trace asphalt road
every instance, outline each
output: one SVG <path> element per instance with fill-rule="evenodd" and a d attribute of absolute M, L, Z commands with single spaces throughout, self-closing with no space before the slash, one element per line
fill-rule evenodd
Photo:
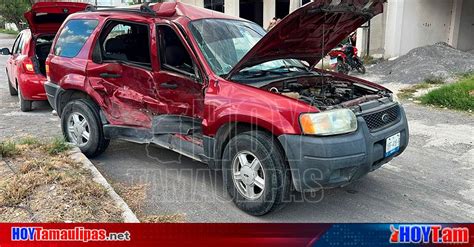
<path fill-rule="evenodd" d="M 223 187 L 221 174 L 209 171 L 204 164 L 196 162 L 165 149 L 115 140 L 104 154 L 93 160 L 99 170 L 111 181 L 126 184 L 146 184 L 147 196 L 143 203 L 143 211 L 148 214 L 158 215 L 179 213 L 184 214 L 187 221 L 194 222 L 474 222 L 474 116 L 469 114 L 420 106 L 412 103 L 404 103 L 409 120 L 411 139 L 410 145 L 402 155 L 358 181 L 344 188 L 325 190 L 314 195 L 305 195 L 306 200 L 302 201 L 303 196 L 295 193 L 296 202 L 291 203 L 284 209 L 262 217 L 249 216 L 237 209 L 230 201 Z M 20 113 L 16 97 L 9 97 L 5 74 L 0 72 L 0 140 L 26 135 L 34 135 L 44 138 L 60 135 L 59 119 L 51 114 L 51 109 L 45 102 L 34 104 L 35 110 L 30 113 Z M 13 41 L 6 36 L 0 34 L 0 47 L 10 46 Z M 5 68 L 6 56 L 1 56 L 0 67 Z"/>

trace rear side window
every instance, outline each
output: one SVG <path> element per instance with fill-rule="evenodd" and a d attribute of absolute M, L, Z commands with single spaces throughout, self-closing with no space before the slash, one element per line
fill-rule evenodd
<path fill-rule="evenodd" d="M 17 54 L 18 52 L 18 48 L 22 38 L 22 35 L 24 34 L 20 33 L 16 39 L 12 48 L 12 54 Z"/>
<path fill-rule="evenodd" d="M 70 20 L 65 26 L 62 30 L 55 45 L 54 50 L 54 54 L 58 56 L 71 58 L 77 56 L 79 52 L 98 24 L 98 20 Z"/>

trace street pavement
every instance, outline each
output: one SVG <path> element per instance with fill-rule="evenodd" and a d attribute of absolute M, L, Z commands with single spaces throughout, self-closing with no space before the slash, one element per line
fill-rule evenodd
<path fill-rule="evenodd" d="M 151 145 L 141 145 L 118 140 L 112 141 L 106 152 L 92 161 L 110 182 L 128 185 L 146 185 L 146 196 L 142 209 L 147 214 L 153 215 L 176 214 L 184 214 L 186 221 L 193 222 L 474 222 L 474 116 L 470 114 L 421 106 L 411 103 L 404 103 L 410 127 L 410 145 L 403 154 L 384 166 L 350 185 L 342 188 L 324 190 L 312 195 L 293 194 L 296 201 L 281 210 L 262 217 L 249 216 L 235 207 L 226 194 L 220 173 L 209 171 L 205 165 L 170 151 Z M 46 102 L 35 103 L 33 113 L 20 113 L 17 97 L 9 96 L 5 73 L 0 72 L 0 140 L 33 134 L 43 139 L 61 135 L 59 119 L 51 114 L 51 109 Z M 0 34 L 0 47 L 10 46 L 13 42 L 10 36 Z M 5 68 L 7 56 L 0 56 L 0 67 Z"/>

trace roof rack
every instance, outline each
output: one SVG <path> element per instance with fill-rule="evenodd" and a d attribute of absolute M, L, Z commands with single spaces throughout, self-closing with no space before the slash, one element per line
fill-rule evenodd
<path fill-rule="evenodd" d="M 149 6 L 150 4 L 150 2 L 147 2 L 143 3 L 140 7 L 140 11 L 144 13 L 150 14 L 156 16 L 156 12 Z M 158 1 L 161 2 L 163 1 Z"/>
<path fill-rule="evenodd" d="M 146 2 L 141 5 L 139 9 L 127 8 L 118 8 L 107 6 L 95 6 L 89 5 L 91 6 L 86 7 L 85 11 L 94 12 L 103 12 L 112 11 L 123 12 L 141 14 L 146 15 L 150 15 L 154 17 L 158 16 L 157 15 L 155 11 L 150 7 L 150 2 Z M 157 2 L 160 3 L 164 1 L 162 0 Z"/>

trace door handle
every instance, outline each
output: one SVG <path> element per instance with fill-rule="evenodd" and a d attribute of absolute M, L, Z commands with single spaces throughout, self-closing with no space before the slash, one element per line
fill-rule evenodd
<path fill-rule="evenodd" d="M 100 76 L 102 78 L 121 78 L 121 75 L 119 74 L 113 74 L 105 73 L 101 73 Z"/>
<path fill-rule="evenodd" d="M 174 83 L 167 82 L 165 83 L 160 84 L 161 89 L 162 88 L 171 89 L 175 89 L 179 86 L 178 85 Z"/>

